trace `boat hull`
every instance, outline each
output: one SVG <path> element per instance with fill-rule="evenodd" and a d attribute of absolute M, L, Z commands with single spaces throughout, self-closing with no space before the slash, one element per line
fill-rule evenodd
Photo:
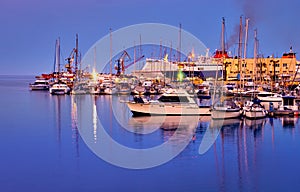
<path fill-rule="evenodd" d="M 71 92 L 60 89 L 53 89 L 55 90 L 51 90 L 50 93 L 54 95 L 59 95 L 68 94 Z"/>
<path fill-rule="evenodd" d="M 275 110 L 274 113 L 275 116 L 298 116 L 300 115 L 300 111 L 298 110 Z"/>
<path fill-rule="evenodd" d="M 246 110 L 244 113 L 245 117 L 249 119 L 258 119 L 265 118 L 267 114 L 266 115 L 266 111 L 262 110 L 263 111 L 260 111 Z"/>
<path fill-rule="evenodd" d="M 151 103 L 137 103 L 129 102 L 127 104 L 130 110 L 133 114 L 135 116 L 147 116 L 151 115 L 156 116 L 154 115 L 175 116 L 192 116 L 194 115 L 199 116 L 203 116 L 207 115 L 207 116 L 211 115 L 210 111 L 210 107 L 199 107 L 198 105 L 194 104 L 171 104 Z"/>
<path fill-rule="evenodd" d="M 241 113 L 240 109 L 213 109 L 211 113 L 212 119 L 227 119 L 240 118 L 241 114 Z"/>
<path fill-rule="evenodd" d="M 32 91 L 36 91 L 49 90 L 49 86 L 30 86 L 30 88 Z"/>

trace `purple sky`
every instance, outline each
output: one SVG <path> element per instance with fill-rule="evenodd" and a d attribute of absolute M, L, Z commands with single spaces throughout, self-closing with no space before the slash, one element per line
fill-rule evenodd
<path fill-rule="evenodd" d="M 227 40 L 231 39 L 239 22 L 240 15 L 250 18 L 248 56 L 252 58 L 253 30 L 257 27 L 260 44 L 260 51 L 265 57 L 272 54 L 279 57 L 284 52 L 288 51 L 291 45 L 296 53 L 300 50 L 300 25 L 298 19 L 298 10 L 300 6 L 300 1 L 296 0 L 275 1 L 269 0 L 233 0 L 223 1 L 217 0 L 213 1 L 185 0 L 129 0 L 125 1 L 121 0 L 53 0 L 49 1 L 35 0 L 0 0 L 0 54 L 1 74 L 36 74 L 51 72 L 54 60 L 54 47 L 56 38 L 60 36 L 61 42 L 62 56 L 67 58 L 75 44 L 75 33 L 79 34 L 80 49 L 83 54 L 98 40 L 109 32 L 110 27 L 114 30 L 130 25 L 149 22 L 162 23 L 177 26 L 181 23 L 183 28 L 197 37 L 212 51 L 220 47 L 221 27 L 222 16 L 226 21 L 226 36 Z M 236 46 L 231 46 L 230 51 L 235 52 Z"/>

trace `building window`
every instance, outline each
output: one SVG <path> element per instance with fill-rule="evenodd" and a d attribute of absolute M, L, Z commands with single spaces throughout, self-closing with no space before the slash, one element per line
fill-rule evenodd
<path fill-rule="evenodd" d="M 275 67 L 279 67 L 280 66 L 277 62 L 275 65 Z"/>
<path fill-rule="evenodd" d="M 283 67 L 287 67 L 287 63 L 283 63 Z"/>

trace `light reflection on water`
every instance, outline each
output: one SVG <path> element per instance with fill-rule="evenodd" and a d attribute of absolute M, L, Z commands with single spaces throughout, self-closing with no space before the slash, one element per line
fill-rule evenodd
<path fill-rule="evenodd" d="M 142 170 L 129 170 L 113 166 L 100 159 L 91 152 L 80 136 L 77 127 L 77 115 L 78 109 L 73 96 L 52 96 L 45 92 L 34 92 L 28 91 L 28 82 L 31 82 L 32 78 L 6 78 L 2 80 L 0 76 L 1 113 L 0 132 L 0 149 L 1 153 L 0 180 L 1 191 L 124 191 L 252 191 L 296 191 L 300 187 L 298 179 L 300 157 L 299 150 L 300 146 L 299 119 L 290 117 L 278 118 L 268 118 L 254 121 L 246 120 L 226 120 L 221 123 L 207 117 L 201 118 L 195 127 L 190 127 L 188 123 L 181 124 L 178 140 L 174 140 L 174 144 L 180 141 L 180 134 L 193 133 L 193 138 L 186 148 L 177 157 L 166 164 L 152 169 Z M 120 98 L 125 100 L 127 97 L 103 96 L 82 96 L 82 99 L 92 98 L 94 103 L 93 112 L 97 112 L 107 132 L 119 142 L 127 146 L 138 148 L 145 148 L 158 145 L 167 140 L 174 134 L 179 120 L 175 117 L 148 117 L 136 118 L 131 116 L 122 103 L 117 102 Z M 217 139 L 210 149 L 204 155 L 199 155 L 198 150 L 206 132 Z M 95 125 L 90 131 L 90 137 L 96 143 L 100 137 Z M 97 118 L 90 113 L 96 125 Z M 124 109 L 123 113 L 118 113 L 117 109 Z"/>

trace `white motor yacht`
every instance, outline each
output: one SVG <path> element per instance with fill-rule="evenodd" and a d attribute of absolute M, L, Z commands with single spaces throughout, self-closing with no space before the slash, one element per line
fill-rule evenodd
<path fill-rule="evenodd" d="M 50 94 L 68 94 L 70 93 L 70 89 L 66 84 L 61 82 L 56 82 L 58 83 L 54 83 L 49 89 Z"/>
<path fill-rule="evenodd" d="M 165 93 L 156 100 L 152 100 L 148 101 L 139 97 L 135 97 L 134 101 L 128 102 L 127 101 L 127 105 L 134 116 L 155 115 L 210 115 L 210 106 L 204 107 L 199 107 L 195 101 L 187 92 L 182 89 L 177 89 L 170 93 Z"/>
<path fill-rule="evenodd" d="M 45 79 L 36 79 L 35 82 L 30 84 L 29 86 L 31 90 L 49 90 L 50 85 L 49 84 L 49 80 Z"/>

